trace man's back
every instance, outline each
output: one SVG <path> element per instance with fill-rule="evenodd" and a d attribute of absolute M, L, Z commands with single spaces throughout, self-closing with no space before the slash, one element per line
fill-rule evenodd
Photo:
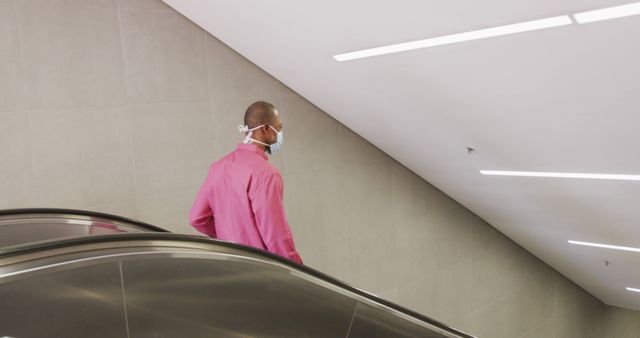
<path fill-rule="evenodd" d="M 212 237 L 251 246 L 272 252 L 302 264 L 302 262 L 295 248 L 283 206 L 283 185 L 282 178 L 278 170 L 267 162 L 268 158 L 264 151 L 253 144 L 240 144 L 236 150 L 211 165 L 208 175 L 199 192 L 190 213 L 190 223 L 199 231 Z"/>

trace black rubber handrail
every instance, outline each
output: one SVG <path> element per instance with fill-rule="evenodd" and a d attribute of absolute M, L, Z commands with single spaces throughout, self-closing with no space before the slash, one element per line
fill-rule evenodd
<path fill-rule="evenodd" d="M 141 222 L 118 216 L 88 211 L 63 209 L 17 209 L 0 211 L 0 216 L 24 214 L 60 214 L 90 216 L 110 220 L 130 223 L 150 229 L 158 229 L 158 233 L 121 233 L 109 235 L 101 235 L 63 239 L 41 242 L 29 243 L 10 247 L 0 248 L 0 259 L 5 258 L 76 246 L 111 242 L 157 240 L 189 242 L 233 249 L 259 256 L 264 259 L 280 263 L 294 270 L 304 273 L 377 303 L 414 318 L 446 332 L 465 338 L 476 338 L 445 324 L 399 305 L 388 301 L 354 287 L 321 272 L 307 266 L 298 264 L 282 257 L 253 247 L 207 238 L 201 236 L 174 234 L 160 228 Z"/>
<path fill-rule="evenodd" d="M 168 233 L 169 231 L 153 225 L 125 217 L 108 214 L 99 212 L 82 210 L 70 209 L 48 208 L 25 208 L 23 209 L 16 209 L 0 210 L 0 218 L 6 216 L 32 214 L 38 214 L 71 215 L 84 216 L 104 219 L 108 221 L 114 221 L 131 224 L 145 229 L 151 231 L 164 233 Z"/>

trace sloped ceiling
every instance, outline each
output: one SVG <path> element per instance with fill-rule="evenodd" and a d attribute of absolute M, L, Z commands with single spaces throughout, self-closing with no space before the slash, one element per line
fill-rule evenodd
<path fill-rule="evenodd" d="M 640 247 L 640 182 L 491 177 L 479 175 L 479 169 L 640 174 L 640 16 L 582 25 L 569 26 L 347 62 L 336 62 L 331 55 L 356 50 L 624 4 L 630 1 L 607 0 L 541 0 L 353 1 L 165 0 L 170 5 L 362 136 L 491 223 L 491 224 L 607 304 L 640 310 L 640 295 L 625 291 L 625 286 L 640 287 L 640 255 L 567 245 L 569 239 Z M 468 155 L 466 146 L 477 149 Z M 604 259 L 613 263 L 605 267 Z"/>

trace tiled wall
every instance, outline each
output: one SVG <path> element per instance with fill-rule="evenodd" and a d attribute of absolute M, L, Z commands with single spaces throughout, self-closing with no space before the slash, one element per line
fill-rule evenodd
<path fill-rule="evenodd" d="M 635 312 L 606 307 L 442 193 L 158 0 L 0 0 L 0 208 L 39 207 L 66 207 L 103 211 L 140 219 L 179 232 L 192 232 L 187 223 L 188 209 L 210 162 L 234 148 L 241 138 L 236 129 L 248 104 L 262 98 L 279 106 L 286 127 L 285 149 L 271 159 L 284 173 L 286 206 L 299 250 L 307 264 L 370 291 L 482 337 L 636 337 L 640 318 Z"/>

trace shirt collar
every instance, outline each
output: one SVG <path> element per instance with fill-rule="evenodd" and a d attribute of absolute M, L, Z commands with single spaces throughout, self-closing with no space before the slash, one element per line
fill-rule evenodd
<path fill-rule="evenodd" d="M 247 144 L 242 143 L 238 144 L 237 149 L 238 150 L 248 151 L 256 153 L 262 157 L 266 160 L 268 160 L 268 156 L 264 150 L 263 150 L 255 144 Z"/>

